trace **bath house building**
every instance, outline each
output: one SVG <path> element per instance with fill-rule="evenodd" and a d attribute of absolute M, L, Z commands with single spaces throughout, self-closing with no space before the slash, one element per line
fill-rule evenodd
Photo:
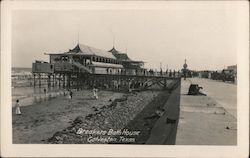
<path fill-rule="evenodd" d="M 79 72 L 83 73 L 106 74 L 123 74 L 132 75 L 141 74 L 145 73 L 145 69 L 143 68 L 144 62 L 142 61 L 136 61 L 132 60 L 128 57 L 126 53 L 122 53 L 118 51 L 113 47 L 110 51 L 106 51 L 92 47 L 82 44 L 77 44 L 73 49 L 69 49 L 69 51 L 61 53 L 44 53 L 49 56 L 49 63 L 36 61 L 32 67 L 33 72 L 42 73 L 56 73 Z"/>

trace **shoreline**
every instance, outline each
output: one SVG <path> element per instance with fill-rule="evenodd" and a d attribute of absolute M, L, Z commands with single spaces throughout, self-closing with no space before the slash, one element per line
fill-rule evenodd
<path fill-rule="evenodd" d="M 195 145 L 199 144 L 206 145 L 214 144 L 221 145 L 235 145 L 237 137 L 237 117 L 228 111 L 229 106 L 225 106 L 218 101 L 219 97 L 216 95 L 217 91 L 213 88 L 218 83 L 213 83 L 209 81 L 192 79 L 195 82 L 204 87 L 204 91 L 208 96 L 191 96 L 187 95 L 188 89 L 190 83 L 188 80 L 182 82 L 179 88 L 167 91 L 161 90 L 150 90 L 138 92 L 127 93 L 101 90 L 98 92 L 99 98 L 98 100 L 93 99 L 93 95 L 92 90 L 87 90 L 75 91 L 71 101 L 67 95 L 58 97 L 28 106 L 21 107 L 22 116 L 18 116 L 12 113 L 13 121 L 13 143 L 16 144 L 156 144 L 160 145 L 167 144 L 185 145 L 191 144 Z M 176 120 L 175 124 L 166 124 L 166 118 L 170 118 L 170 121 Z M 137 135 L 126 135 L 126 133 L 137 133 Z M 162 115 L 158 112 L 163 109 L 165 110 Z M 212 135 L 217 140 L 209 139 Z M 233 85 L 230 91 L 235 89 Z M 11 112 L 14 112 L 14 107 Z"/>
<path fill-rule="evenodd" d="M 16 106 L 15 105 L 15 101 L 18 99 L 19 99 L 21 108 L 22 107 L 25 106 L 31 106 L 31 105 L 47 101 L 58 97 L 65 96 L 65 95 L 67 92 L 68 91 L 64 88 L 56 87 L 51 88 L 45 87 L 36 87 L 38 88 L 30 87 L 17 87 L 19 88 L 14 88 L 11 90 L 12 96 L 12 107 Z M 44 93 L 43 89 L 46 88 L 47 91 L 48 92 Z"/>
<path fill-rule="evenodd" d="M 75 91 L 73 95 L 73 99 L 71 101 L 66 94 L 66 96 L 59 96 L 55 98 L 37 103 L 27 106 L 22 106 L 21 109 L 22 115 L 15 115 L 15 108 L 12 108 L 12 114 L 13 144 L 45 144 L 49 143 L 47 140 L 57 133 L 66 129 L 77 123 L 80 119 L 81 121 L 88 120 L 84 117 L 95 115 L 101 116 L 102 111 L 106 111 L 106 115 L 105 119 L 101 119 L 102 123 L 101 122 L 89 121 L 89 128 L 102 129 L 95 126 L 109 125 L 109 129 L 121 129 L 134 119 L 140 112 L 145 111 L 147 105 L 154 100 L 159 100 L 155 98 L 159 95 L 165 91 L 154 91 L 150 90 L 139 92 L 127 93 L 108 91 L 101 90 L 98 94 L 100 99 L 96 100 L 93 98 L 92 90 L 82 90 L 80 91 Z M 122 143 L 128 143 L 126 138 L 121 137 Z M 106 110 L 110 105 L 112 109 L 115 109 L 115 112 L 110 112 L 110 110 Z M 122 115 L 125 113 L 121 110 L 125 110 L 126 115 Z M 118 122 L 113 125 L 111 122 Z M 116 120 L 123 120 L 119 122 Z M 112 115 L 112 118 L 108 117 Z M 114 108 L 117 106 L 118 108 Z M 163 99 L 166 100 L 167 98 Z"/>
<path fill-rule="evenodd" d="M 125 93 L 117 93 L 105 91 L 99 91 L 99 100 L 95 100 L 91 97 L 93 97 L 92 91 L 88 90 L 84 90 L 80 91 L 74 92 L 73 99 L 69 100 L 67 96 L 60 96 L 56 98 L 46 101 L 38 103 L 35 103 L 29 106 L 22 106 L 21 109 L 22 115 L 15 115 L 15 108 L 12 108 L 12 114 L 13 144 L 27 144 L 31 143 L 33 144 L 40 143 L 44 143 L 45 140 L 53 135 L 54 133 L 63 129 L 70 125 L 77 116 L 82 115 L 86 115 L 92 113 L 96 110 L 92 107 L 101 107 L 105 105 L 110 103 L 110 99 L 111 100 L 122 97 Z"/>

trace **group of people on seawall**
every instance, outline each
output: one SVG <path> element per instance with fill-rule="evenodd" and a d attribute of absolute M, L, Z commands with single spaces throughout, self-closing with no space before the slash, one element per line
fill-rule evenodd
<path fill-rule="evenodd" d="M 181 73 L 180 71 L 173 70 L 172 72 L 171 68 L 169 71 L 168 69 L 164 72 L 161 68 L 159 72 L 152 70 L 154 69 L 149 69 L 148 73 L 149 73 L 150 76 L 155 76 L 153 75 L 159 76 L 157 75 L 161 76 L 174 77 L 178 77 L 182 74 Z"/>

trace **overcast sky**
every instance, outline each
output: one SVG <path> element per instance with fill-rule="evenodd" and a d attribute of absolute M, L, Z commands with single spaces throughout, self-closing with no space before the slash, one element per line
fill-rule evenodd
<path fill-rule="evenodd" d="M 132 59 L 145 61 L 147 68 L 160 68 L 160 61 L 164 70 L 168 64 L 168 69 L 181 69 L 186 57 L 189 69 L 199 70 L 206 69 L 222 69 L 226 66 L 236 64 L 237 50 L 237 28 L 238 30 L 237 15 L 237 7 L 225 7 L 222 5 L 218 7 L 199 6 L 194 9 L 186 7 L 174 7 L 169 9 L 147 10 L 74 10 L 69 11 L 65 10 L 25 10 L 13 11 L 12 22 L 12 66 L 17 67 L 30 67 L 35 60 L 47 60 L 50 58 L 43 53 L 57 53 L 66 51 L 73 48 L 77 43 L 78 31 L 79 33 L 79 42 L 91 46 L 105 50 L 110 50 L 113 45 L 113 40 L 115 37 L 115 47 L 122 52 L 127 52 Z"/>

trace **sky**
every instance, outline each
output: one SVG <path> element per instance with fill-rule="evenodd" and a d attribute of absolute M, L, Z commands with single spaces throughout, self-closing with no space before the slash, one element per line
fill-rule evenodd
<path fill-rule="evenodd" d="M 224 7 L 223 5 L 215 7 L 202 6 L 194 8 L 174 6 L 167 9 L 146 9 L 102 10 L 15 10 L 12 14 L 12 67 L 31 67 L 34 60 L 49 60 L 49 56 L 43 53 L 58 53 L 67 51 L 75 47 L 79 38 L 79 42 L 91 46 L 109 51 L 114 45 L 116 49 L 129 55 L 131 59 L 145 61 L 145 68 L 159 69 L 161 64 L 163 69 L 171 69 L 180 70 L 184 64 L 184 60 L 187 59 L 188 68 L 194 70 L 218 70 L 222 69 L 226 66 L 237 64 L 237 31 L 239 26 L 237 22 L 238 15 L 238 11 L 236 7 Z"/>

